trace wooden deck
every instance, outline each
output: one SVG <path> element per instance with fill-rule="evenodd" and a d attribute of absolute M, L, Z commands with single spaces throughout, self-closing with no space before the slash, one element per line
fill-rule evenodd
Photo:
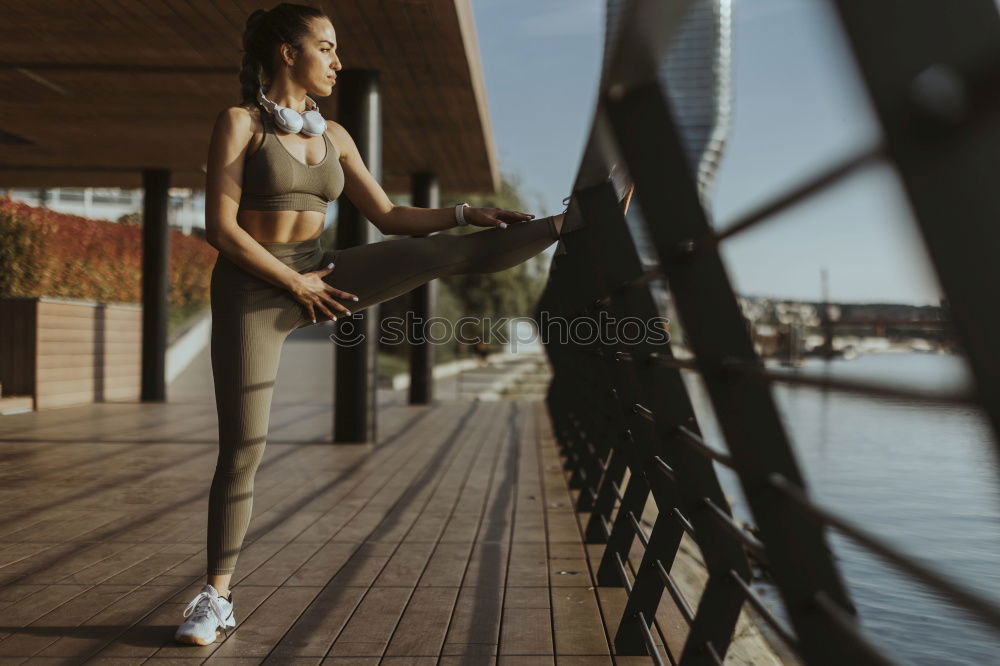
<path fill-rule="evenodd" d="M 202 586 L 207 493 L 215 459 L 216 423 L 206 365 L 197 363 L 173 385 L 167 404 L 109 403 L 0 417 L 0 663 L 140 663 L 145 660 L 358 664 L 650 664 L 649 657 L 614 657 L 609 646 L 626 598 L 623 588 L 596 588 L 592 578 L 602 546 L 585 546 L 543 404 L 536 400 L 481 402 L 447 400 L 430 407 L 405 406 L 402 391 L 380 395 L 380 435 L 377 444 L 327 444 L 331 418 L 327 377 L 314 378 L 317 357 L 329 352 L 329 342 L 298 338 L 285 345 L 266 455 L 257 477 L 254 516 L 233 583 L 238 626 L 229 637 L 205 648 L 175 645 L 171 640 L 185 604 Z"/>

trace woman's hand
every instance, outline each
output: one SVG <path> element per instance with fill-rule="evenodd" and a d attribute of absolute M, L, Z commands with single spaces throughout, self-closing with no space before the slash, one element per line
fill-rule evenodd
<path fill-rule="evenodd" d="M 333 270 L 335 264 L 331 263 L 326 267 L 318 270 L 302 273 L 289 290 L 293 297 L 307 309 L 312 322 L 316 324 L 316 310 L 318 310 L 325 316 L 332 320 L 338 319 L 332 310 L 336 310 L 344 314 L 350 315 L 348 308 L 334 300 L 334 297 L 357 301 L 359 297 L 355 295 L 336 288 L 324 282 L 323 278 Z"/>
<path fill-rule="evenodd" d="M 494 227 L 507 228 L 507 223 L 515 223 L 526 222 L 534 218 L 534 215 L 519 212 L 496 208 L 477 208 L 467 207 L 464 212 L 464 218 L 471 225 L 482 227 Z"/>

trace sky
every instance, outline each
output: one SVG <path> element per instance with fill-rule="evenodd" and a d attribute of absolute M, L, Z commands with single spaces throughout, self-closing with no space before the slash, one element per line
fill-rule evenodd
<path fill-rule="evenodd" d="M 834 14 L 824 0 L 733 0 L 733 90 L 731 131 L 713 195 L 714 223 L 718 229 L 815 173 L 875 143 L 880 132 Z M 604 0 L 472 0 L 491 116 L 501 172 L 519 178 L 529 211 L 541 215 L 556 213 L 574 181 L 593 116 L 604 40 Z M 940 291 L 896 175 L 890 166 L 872 165 L 819 196 L 723 243 L 723 257 L 737 294 L 818 301 L 821 295 L 820 267 L 828 268 L 830 298 L 835 301 L 938 304 Z"/>

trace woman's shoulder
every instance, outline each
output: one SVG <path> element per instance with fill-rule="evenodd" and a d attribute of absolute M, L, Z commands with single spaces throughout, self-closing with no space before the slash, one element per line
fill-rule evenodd
<path fill-rule="evenodd" d="M 225 107 L 221 110 L 216 118 L 217 125 L 227 127 L 236 132 L 248 132 L 252 134 L 260 131 L 262 127 L 259 108 L 255 105 L 242 104 Z"/>
<path fill-rule="evenodd" d="M 353 143 L 353 141 L 346 129 L 339 123 L 331 119 L 326 119 L 326 126 L 327 124 L 326 134 L 337 150 L 338 158 L 344 155 L 343 147 L 348 145 L 348 142 Z"/>

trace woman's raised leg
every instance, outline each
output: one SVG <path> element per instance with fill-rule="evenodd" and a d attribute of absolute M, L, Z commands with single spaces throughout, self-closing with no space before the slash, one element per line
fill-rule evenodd
<path fill-rule="evenodd" d="M 359 311 L 403 294 L 433 279 L 445 276 L 472 273 L 492 273 L 513 267 L 540 253 L 560 238 L 556 215 L 527 222 L 510 224 L 507 229 L 494 228 L 465 234 L 441 234 L 388 240 L 334 251 L 323 258 L 335 261 L 335 268 L 323 279 L 334 286 L 358 296 L 358 302 L 340 300 L 351 311 Z"/>

